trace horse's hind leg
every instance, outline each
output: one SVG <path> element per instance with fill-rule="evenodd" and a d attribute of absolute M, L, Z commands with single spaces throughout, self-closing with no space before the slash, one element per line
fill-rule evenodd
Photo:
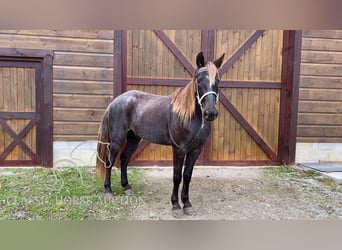
<path fill-rule="evenodd" d="M 116 158 L 111 155 L 113 154 L 111 154 L 107 157 L 106 166 L 106 172 L 104 184 L 106 198 L 107 197 L 109 198 L 112 197 L 111 180 L 111 172 L 115 159 Z M 109 156 L 109 160 L 108 158 Z"/>
<path fill-rule="evenodd" d="M 113 142 L 111 142 L 110 145 L 110 151 L 107 156 L 106 165 L 106 174 L 104 184 L 105 191 L 105 195 L 108 197 L 111 197 L 112 195 L 111 182 L 111 171 L 115 161 L 117 155 L 119 151 L 120 147 L 121 144 Z"/>
<path fill-rule="evenodd" d="M 129 131 L 127 135 L 127 143 L 123 152 L 120 156 L 121 166 L 121 186 L 125 189 L 125 193 L 129 195 L 133 193 L 131 187 L 128 182 L 127 173 L 127 166 L 130 159 L 133 154 L 137 148 L 139 143 L 141 139 L 134 134 L 133 131 Z"/>

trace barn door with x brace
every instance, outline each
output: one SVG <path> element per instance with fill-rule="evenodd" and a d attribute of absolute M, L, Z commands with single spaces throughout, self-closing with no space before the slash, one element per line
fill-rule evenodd
<path fill-rule="evenodd" d="M 52 162 L 52 52 L 31 50 L 7 49 L 0 49 L 0 166 L 51 166 Z"/>
<path fill-rule="evenodd" d="M 300 64 L 301 31 L 262 30 L 250 31 L 232 31 L 218 30 L 209 36 L 208 48 L 212 51 L 207 53 L 215 58 L 225 52 L 227 56 L 225 61 L 219 71 L 221 77 L 220 90 L 219 116 L 214 125 L 212 136 L 204 151 L 206 165 L 256 165 L 293 163 L 295 158 L 296 130 L 296 122 L 298 103 L 299 68 Z M 215 48 L 214 53 L 211 48 Z"/>
<path fill-rule="evenodd" d="M 225 60 L 219 72 L 221 77 L 220 90 L 219 117 L 213 124 L 213 132 L 204 149 L 203 153 L 199 159 L 197 164 L 212 165 L 255 165 L 287 163 L 294 160 L 295 134 L 296 95 L 298 80 L 300 37 L 296 31 L 272 31 L 258 30 L 254 31 L 240 30 L 194 31 L 115 31 L 114 56 L 114 97 L 127 89 L 138 89 L 159 94 L 171 94 L 178 86 L 184 86 L 195 71 L 194 61 L 195 55 L 202 50 L 208 60 L 213 60 L 226 52 Z M 172 161 L 171 150 L 142 141 L 131 164 L 140 165 L 169 165 Z"/>

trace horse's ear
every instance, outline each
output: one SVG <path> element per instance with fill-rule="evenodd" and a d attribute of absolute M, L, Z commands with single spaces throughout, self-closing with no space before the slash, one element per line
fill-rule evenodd
<path fill-rule="evenodd" d="M 198 68 L 206 66 L 205 65 L 204 58 L 203 53 L 204 52 L 199 52 L 196 58 L 196 63 Z"/>
<path fill-rule="evenodd" d="M 225 54 L 224 52 L 223 55 L 221 57 L 214 61 L 215 66 L 218 68 L 220 68 L 222 64 Z"/>

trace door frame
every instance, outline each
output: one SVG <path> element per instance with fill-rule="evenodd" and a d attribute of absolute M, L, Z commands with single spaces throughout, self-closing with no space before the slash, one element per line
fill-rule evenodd
<path fill-rule="evenodd" d="M 35 68 L 36 94 L 37 97 L 36 102 L 36 114 L 34 118 L 36 125 L 36 154 L 33 160 L 13 160 L 5 161 L 7 160 L 0 161 L 0 166 L 32 166 L 32 164 L 36 166 L 52 167 L 53 159 L 53 110 L 52 106 L 53 76 L 53 72 L 52 68 L 53 62 L 53 51 L 45 50 L 28 49 L 6 48 L 0 48 L 0 66 L 26 67 Z"/>

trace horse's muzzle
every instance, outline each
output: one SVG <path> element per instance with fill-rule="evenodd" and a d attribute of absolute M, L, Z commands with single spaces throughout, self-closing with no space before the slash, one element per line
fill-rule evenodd
<path fill-rule="evenodd" d="M 214 110 L 205 110 L 204 113 L 204 119 L 207 121 L 212 121 L 216 119 L 218 115 L 218 111 L 216 109 Z"/>

